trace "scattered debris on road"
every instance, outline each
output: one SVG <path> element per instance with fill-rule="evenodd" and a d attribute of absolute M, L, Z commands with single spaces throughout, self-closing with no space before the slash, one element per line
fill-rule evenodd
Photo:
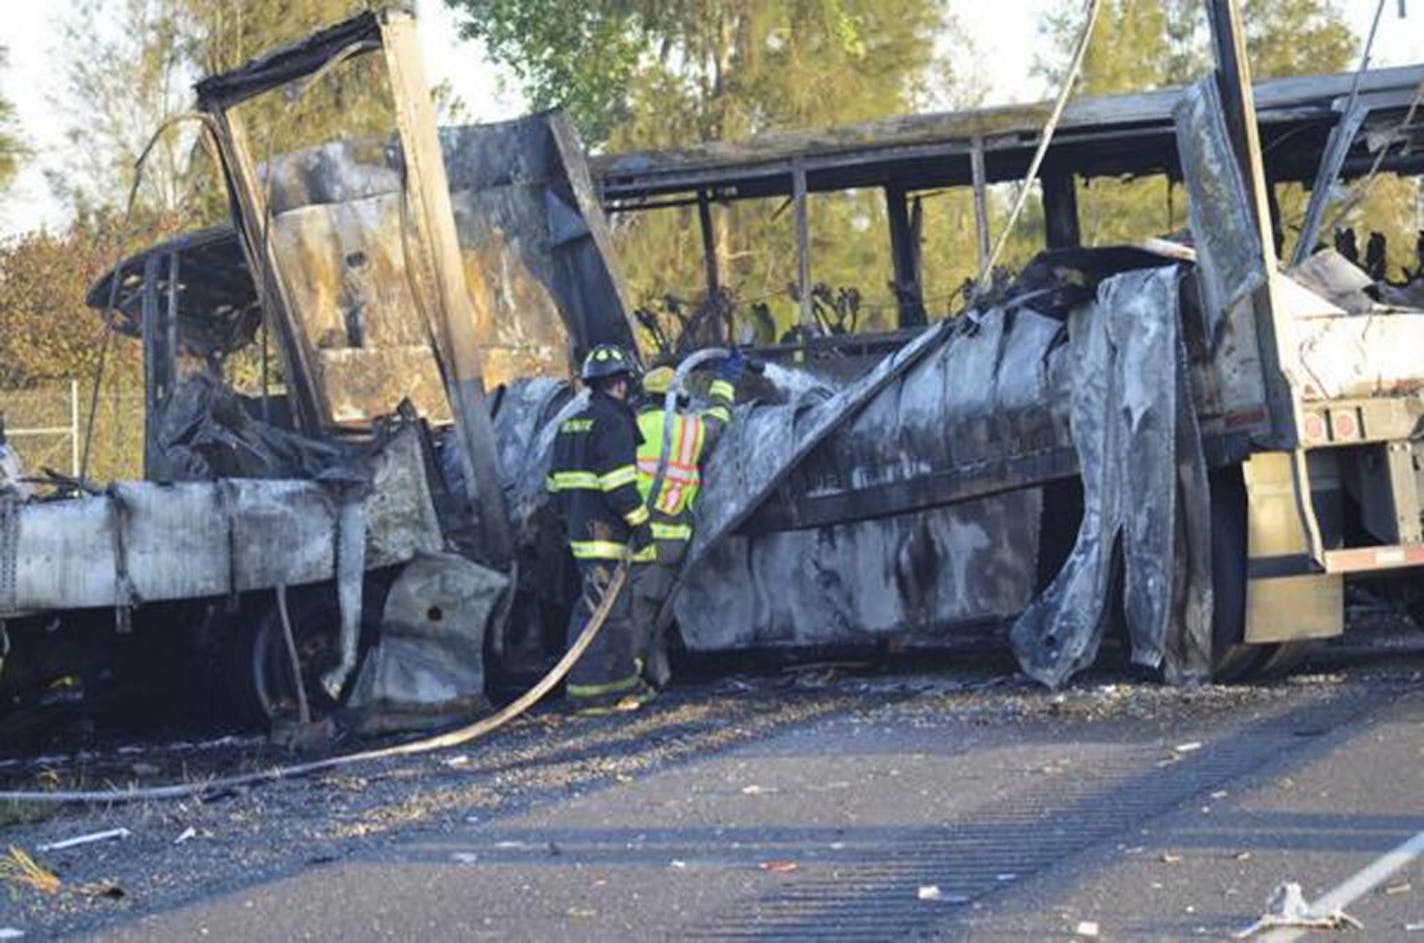
<path fill-rule="evenodd" d="M 1280 928 L 1292 928 L 1330 930 L 1363 929 L 1363 924 L 1340 909 L 1327 913 L 1316 913 L 1305 899 L 1300 884 L 1293 882 L 1284 882 L 1277 885 L 1268 898 L 1265 913 L 1252 925 L 1234 934 L 1236 939 L 1246 939 L 1266 930 Z"/>
<path fill-rule="evenodd" d="M 798 870 L 798 863 L 789 860 L 779 859 L 775 860 L 764 861 L 760 863 L 760 868 L 770 873 L 787 873 Z"/>
<path fill-rule="evenodd" d="M 36 850 L 43 851 L 58 851 L 97 842 L 122 839 L 130 837 L 132 833 L 126 828 L 120 827 L 86 834 L 63 840 L 39 845 Z"/>

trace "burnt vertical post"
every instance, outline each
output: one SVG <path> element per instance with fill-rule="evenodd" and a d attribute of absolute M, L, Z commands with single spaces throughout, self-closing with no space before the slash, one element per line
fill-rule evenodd
<path fill-rule="evenodd" d="M 163 391 L 167 381 L 163 364 L 166 333 L 164 322 L 167 308 L 161 301 L 159 294 L 164 258 L 156 252 L 145 258 L 141 299 L 141 331 L 144 371 L 145 411 L 144 420 L 144 474 L 146 479 L 163 478 L 158 447 L 158 431 L 160 422 Z M 170 292 L 177 287 L 170 284 Z"/>
<path fill-rule="evenodd" d="M 1280 257 L 1284 247 L 1285 236 L 1283 227 L 1282 214 L 1276 187 L 1276 181 L 1268 178 L 1266 182 L 1266 194 L 1270 228 L 1272 236 L 1271 245 L 1276 257 Z"/>
<path fill-rule="evenodd" d="M 1317 562 L 1324 562 L 1324 546 L 1312 502 L 1308 467 L 1304 450 L 1299 448 L 1299 402 L 1287 370 L 1288 356 L 1281 343 L 1282 334 L 1289 334 L 1289 326 L 1277 322 L 1290 314 L 1277 304 L 1271 283 L 1278 264 L 1275 247 L 1269 191 L 1261 149 L 1239 0 L 1207 0 L 1218 86 L 1228 137 L 1245 185 L 1246 197 L 1258 231 L 1262 264 L 1266 274 L 1265 282 L 1250 295 L 1271 431 L 1264 446 L 1291 451 L 1291 464 L 1296 506 L 1305 547 Z"/>
<path fill-rule="evenodd" d="M 1228 135 L 1245 183 L 1251 211 L 1260 231 L 1262 249 L 1268 254 L 1265 260 L 1269 271 L 1275 264 L 1268 198 L 1242 21 L 1237 0 L 1207 0 L 1216 64 L 1216 73 Z"/>
<path fill-rule="evenodd" d="M 991 251 L 991 236 L 987 208 L 987 179 L 984 152 L 984 143 L 982 137 L 976 136 L 971 139 L 971 169 L 978 254 L 978 270 L 983 273 L 989 262 Z"/>
<path fill-rule="evenodd" d="M 167 310 L 163 328 L 164 351 L 163 356 L 164 379 L 163 404 L 166 408 L 178 381 L 177 358 L 179 350 L 178 328 L 179 314 L 179 294 L 181 283 L 181 265 L 179 252 L 174 251 L 169 256 Z"/>
<path fill-rule="evenodd" d="M 805 335 L 814 333 L 813 313 L 811 304 L 809 230 L 807 180 L 804 165 L 801 161 L 795 160 L 792 169 L 796 243 L 798 266 L 799 321 Z"/>
<path fill-rule="evenodd" d="M 264 314 L 277 328 L 286 392 L 298 429 L 309 435 L 321 435 L 331 413 L 323 387 L 318 382 L 317 353 L 307 337 L 283 273 L 277 251 L 271 243 L 269 229 L 271 224 L 265 184 L 259 178 L 243 118 L 235 109 L 236 102 L 206 101 L 202 82 L 198 85 L 200 107 L 212 115 L 217 145 L 245 254 L 252 271 Z"/>
<path fill-rule="evenodd" d="M 702 243 L 707 295 L 709 298 L 718 294 L 720 290 L 720 282 L 716 244 L 716 237 L 709 199 L 706 191 L 699 191 L 697 201 L 698 214 Z"/>
<path fill-rule="evenodd" d="M 460 445 L 465 485 L 478 519 L 481 551 L 487 561 L 503 569 L 513 559 L 513 542 L 502 486 L 492 422 L 486 405 L 483 378 L 483 347 L 493 327 L 483 285 L 470 286 L 460 252 L 448 183 L 429 86 L 419 52 L 413 15 L 393 8 L 380 14 L 380 38 L 395 103 L 396 120 L 405 168 L 404 187 L 420 250 L 410 256 L 429 299 L 428 316 Z"/>
<path fill-rule="evenodd" d="M 1217 83 L 1228 137 L 1244 183 L 1248 208 L 1257 225 L 1263 265 L 1268 275 L 1276 269 L 1272 224 L 1241 16 L 1237 0 L 1207 0 Z M 1251 295 L 1256 334 L 1274 443 L 1283 448 L 1294 448 L 1297 442 L 1294 394 L 1284 370 L 1285 357 L 1281 347 L 1269 276 L 1265 284 Z"/>
<path fill-rule="evenodd" d="M 1051 249 L 1073 248 L 1082 245 L 1075 179 L 1073 172 L 1054 167 L 1046 167 L 1041 175 L 1047 247 Z"/>
<path fill-rule="evenodd" d="M 923 326 L 926 322 L 919 267 L 918 236 L 911 224 L 906 191 L 898 184 L 884 187 L 899 327 L 903 328 Z"/>

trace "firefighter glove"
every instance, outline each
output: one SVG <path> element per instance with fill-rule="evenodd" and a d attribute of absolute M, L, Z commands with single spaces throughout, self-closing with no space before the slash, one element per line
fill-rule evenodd
<path fill-rule="evenodd" d="M 734 350 L 731 354 L 721 361 L 717 371 L 717 378 L 734 384 L 741 380 L 747 369 L 748 363 L 746 358 L 740 350 Z"/>

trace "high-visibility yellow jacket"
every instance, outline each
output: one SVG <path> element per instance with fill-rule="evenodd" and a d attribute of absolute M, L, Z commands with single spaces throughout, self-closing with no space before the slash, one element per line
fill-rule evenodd
<path fill-rule="evenodd" d="M 701 462 L 730 420 L 730 408 L 735 396 L 735 388 L 726 380 L 715 380 L 709 391 L 713 405 L 702 412 L 678 411 L 673 418 L 668 460 L 663 481 L 654 506 L 650 506 L 652 535 L 657 540 L 688 541 L 692 534 L 691 513 L 701 482 Z M 637 487 L 644 504 L 648 504 L 662 449 L 666 415 L 659 401 L 639 411 L 637 420 L 642 440 L 637 449 Z"/>

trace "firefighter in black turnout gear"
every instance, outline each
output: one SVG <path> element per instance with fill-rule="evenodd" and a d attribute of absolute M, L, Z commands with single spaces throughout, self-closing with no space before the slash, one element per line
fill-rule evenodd
<path fill-rule="evenodd" d="M 648 513 L 637 487 L 636 451 L 640 440 L 636 417 L 628 403 L 636 383 L 636 366 L 628 353 L 614 344 L 600 344 L 588 352 L 579 375 L 591 392 L 586 409 L 561 424 L 555 440 L 552 467 L 545 485 L 559 503 L 570 547 L 581 577 L 581 590 L 569 623 L 567 643 L 571 645 L 580 635 L 603 598 L 619 561 L 630 552 L 634 563 L 652 558 L 654 552 Z M 656 692 L 642 680 L 631 610 L 631 594 L 623 591 L 615 601 L 602 630 L 569 674 L 566 691 L 571 704 L 579 713 L 596 714 L 635 709 L 652 698 Z"/>

